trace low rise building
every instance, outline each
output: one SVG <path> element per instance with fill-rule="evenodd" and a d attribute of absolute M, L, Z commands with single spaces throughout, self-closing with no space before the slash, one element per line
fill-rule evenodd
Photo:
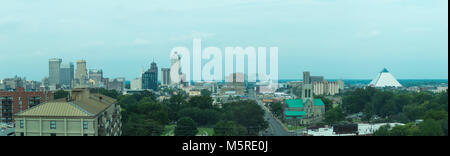
<path fill-rule="evenodd" d="M 68 99 L 61 99 L 44 103 L 20 113 L 15 114 L 15 130 L 16 136 L 121 136 L 121 125 L 120 107 L 115 99 L 99 94 L 91 94 L 88 89 L 73 89 Z"/>
<path fill-rule="evenodd" d="M 40 92 L 30 91 L 25 91 L 25 89 L 21 87 L 19 87 L 12 91 L 0 91 L 0 122 L 7 123 L 13 123 L 14 121 L 13 114 L 21 112 L 45 102 L 47 102 L 53 100 L 53 93 L 48 91 Z"/>
<path fill-rule="evenodd" d="M 309 125 L 319 123 L 323 121 L 325 112 L 325 105 L 320 98 L 314 99 L 314 89 L 309 72 L 304 72 L 304 81 L 301 85 L 302 90 L 301 91 L 301 99 L 285 99 L 285 106 L 284 119 L 288 124 L 295 125 Z"/>
<path fill-rule="evenodd" d="M 125 87 L 125 80 L 126 82 L 125 78 L 117 78 L 115 79 L 111 79 L 113 80 L 108 79 L 107 88 L 109 90 L 115 90 L 122 93 L 124 91 Z"/>
<path fill-rule="evenodd" d="M 287 123 L 293 125 L 308 125 L 318 123 L 323 121 L 324 117 L 325 110 L 325 106 L 322 100 L 320 99 L 286 99 L 285 102 L 286 109 L 284 114 L 284 118 Z"/>

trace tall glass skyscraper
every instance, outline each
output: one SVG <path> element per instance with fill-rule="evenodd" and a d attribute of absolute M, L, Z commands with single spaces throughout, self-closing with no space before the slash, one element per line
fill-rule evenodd
<path fill-rule="evenodd" d="M 155 91 L 159 90 L 158 89 L 158 68 L 156 63 L 152 61 L 150 69 L 143 73 L 142 78 L 142 88 L 145 89 L 151 89 Z"/>
<path fill-rule="evenodd" d="M 62 60 L 63 59 L 57 58 L 53 58 L 49 60 L 49 84 L 52 85 L 60 84 L 60 67 Z"/>
<path fill-rule="evenodd" d="M 61 64 L 60 73 L 60 84 L 66 86 L 70 87 L 74 78 L 74 63 L 70 62 L 68 63 L 63 63 Z"/>

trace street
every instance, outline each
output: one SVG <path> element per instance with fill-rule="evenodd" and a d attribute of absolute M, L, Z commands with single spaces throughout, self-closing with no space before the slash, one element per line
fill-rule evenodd
<path fill-rule="evenodd" d="M 263 104 L 261 100 L 257 98 L 255 91 L 251 89 L 249 89 L 249 99 L 257 101 L 257 102 L 264 111 L 265 109 L 265 120 L 268 122 L 269 126 L 267 130 L 263 132 L 262 133 L 263 136 L 296 136 L 296 133 L 288 132 L 290 131 L 285 130 L 280 122 L 279 122 L 273 117 L 271 112 L 263 106 Z"/>

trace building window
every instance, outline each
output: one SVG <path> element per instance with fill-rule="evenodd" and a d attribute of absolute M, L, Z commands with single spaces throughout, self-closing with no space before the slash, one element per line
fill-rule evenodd
<path fill-rule="evenodd" d="M 24 128 L 24 120 L 20 120 L 20 128 Z"/>
<path fill-rule="evenodd" d="M 56 121 L 50 121 L 50 129 L 56 129 Z"/>
<path fill-rule="evenodd" d="M 56 133 L 51 133 L 50 136 L 56 136 Z"/>
<path fill-rule="evenodd" d="M 87 121 L 83 121 L 83 129 L 88 129 L 88 122 Z"/>
<path fill-rule="evenodd" d="M 88 136 L 88 134 L 83 134 L 83 136 Z"/>
<path fill-rule="evenodd" d="M 28 107 L 31 108 L 35 106 L 40 104 L 41 100 L 41 97 L 36 97 L 30 96 L 32 97 L 28 97 Z"/>
<path fill-rule="evenodd" d="M 21 131 L 20 136 L 24 136 L 24 133 L 22 132 Z"/>

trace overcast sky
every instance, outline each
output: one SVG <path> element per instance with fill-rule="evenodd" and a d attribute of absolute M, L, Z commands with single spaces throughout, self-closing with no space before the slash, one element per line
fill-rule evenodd
<path fill-rule="evenodd" d="M 103 69 L 105 77 L 125 77 L 129 79 L 137 77 L 143 67 L 148 68 L 154 58 L 159 67 L 169 67 L 169 52 L 176 46 L 192 47 L 192 38 L 202 38 L 204 47 L 215 46 L 223 49 L 227 46 L 279 47 L 279 78 L 284 79 L 300 79 L 302 71 L 307 70 L 313 75 L 322 75 L 330 79 L 371 79 L 386 66 L 398 79 L 448 79 L 448 0 L 442 0 L 222 0 L 93 0 L 0 0 L 0 79 L 16 75 L 23 76 L 33 80 L 39 80 L 48 75 L 48 59 L 55 57 L 62 58 L 64 62 L 75 62 L 79 59 L 87 59 L 88 69 Z"/>

